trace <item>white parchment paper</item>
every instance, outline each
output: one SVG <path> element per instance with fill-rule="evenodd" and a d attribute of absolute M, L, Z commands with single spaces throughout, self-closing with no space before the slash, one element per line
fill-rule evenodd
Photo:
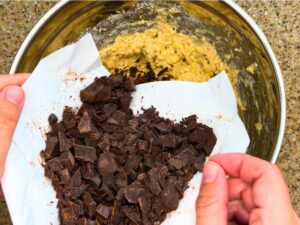
<path fill-rule="evenodd" d="M 44 177 L 44 169 L 41 165 L 40 151 L 45 148 L 44 134 L 48 131 L 48 116 L 53 112 L 61 119 L 62 112 L 65 106 L 80 107 L 79 91 L 92 82 L 96 76 L 104 76 L 109 74 L 99 60 L 99 54 L 91 35 L 87 34 L 77 42 L 53 53 L 41 61 L 23 87 L 26 94 L 26 99 L 22 115 L 14 135 L 13 140 L 6 163 L 4 175 L 2 179 L 2 186 L 8 206 L 14 225 L 59 225 L 57 205 L 57 200 L 50 181 Z M 196 114 L 201 122 L 213 128 L 218 140 L 213 153 L 224 152 L 245 152 L 250 140 L 246 130 L 238 115 L 234 93 L 226 74 L 223 72 L 207 82 L 199 83 L 176 81 L 155 82 L 138 85 L 135 93 L 134 91 L 131 107 L 136 114 L 143 108 L 154 106 L 159 111 L 161 116 L 178 121 L 191 114 Z M 162 224 L 169 225 L 195 224 L 195 214 L 194 205 L 200 187 L 201 173 L 195 175 L 190 184 L 190 188 L 186 192 L 177 210 L 169 214 L 167 220 Z"/>

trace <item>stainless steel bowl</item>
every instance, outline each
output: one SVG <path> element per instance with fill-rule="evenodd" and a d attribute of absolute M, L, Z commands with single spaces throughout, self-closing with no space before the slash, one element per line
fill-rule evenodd
<path fill-rule="evenodd" d="M 182 32 L 193 34 L 200 37 L 204 36 L 215 45 L 219 53 L 224 60 L 229 53 L 233 56 L 226 62 L 234 65 L 240 71 L 237 89 L 238 94 L 246 105 L 246 110 L 240 110 L 240 115 L 248 131 L 251 141 L 248 153 L 270 161 L 275 162 L 279 153 L 285 128 L 286 107 L 284 87 L 283 81 L 279 66 L 272 50 L 264 34 L 250 17 L 238 6 L 231 0 L 224 1 L 185 1 L 173 2 L 169 4 L 180 4 L 188 14 L 194 17 L 193 24 L 187 21 L 178 25 Z M 18 51 L 10 71 L 11 73 L 32 71 L 40 60 L 52 52 L 78 39 L 83 32 L 95 26 L 106 18 L 118 11 L 132 9 L 138 1 L 94 1 L 61 1 L 54 6 L 36 25 L 29 34 Z M 253 63 L 257 63 L 257 70 L 251 75 L 246 68 Z M 257 129 L 258 122 L 262 125 L 262 129 Z"/>

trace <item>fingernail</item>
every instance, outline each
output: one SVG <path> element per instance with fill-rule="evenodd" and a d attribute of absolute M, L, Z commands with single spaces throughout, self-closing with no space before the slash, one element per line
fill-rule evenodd
<path fill-rule="evenodd" d="M 7 87 L 5 91 L 5 99 L 9 102 L 20 107 L 21 107 L 24 101 L 24 92 L 22 88 L 18 86 L 9 86 L 11 87 Z"/>
<path fill-rule="evenodd" d="M 218 172 L 219 168 L 217 164 L 213 162 L 208 162 L 204 164 L 203 174 L 202 183 L 213 183 L 216 179 Z"/>

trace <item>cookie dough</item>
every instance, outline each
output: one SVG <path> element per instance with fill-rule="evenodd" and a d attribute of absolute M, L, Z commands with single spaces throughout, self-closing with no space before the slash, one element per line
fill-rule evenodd
<path fill-rule="evenodd" d="M 118 36 L 113 43 L 100 50 L 101 61 L 111 73 L 116 69 L 121 69 L 134 67 L 143 72 L 148 72 L 150 68 L 154 71 L 156 80 L 164 80 L 168 79 L 177 80 L 182 80 L 196 82 L 201 82 L 206 81 L 223 70 L 225 70 L 232 82 L 235 82 L 238 71 L 225 64 L 220 58 L 214 46 L 204 39 L 198 40 L 194 37 L 177 32 L 176 29 L 166 22 L 158 22 L 157 26 L 140 33 L 128 34 Z"/>

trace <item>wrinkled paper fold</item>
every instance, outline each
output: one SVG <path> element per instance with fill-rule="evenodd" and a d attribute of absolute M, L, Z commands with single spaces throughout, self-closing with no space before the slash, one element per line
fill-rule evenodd
<path fill-rule="evenodd" d="M 96 76 L 104 76 L 110 74 L 100 62 L 98 51 L 91 35 L 87 34 L 75 43 L 57 51 L 40 61 L 30 77 L 23 87 L 26 94 L 26 99 L 23 111 L 15 133 L 5 166 L 5 170 L 2 180 L 2 186 L 11 216 L 14 225 L 59 225 L 57 206 L 57 200 L 50 181 L 44 175 L 44 169 L 41 165 L 40 151 L 45 148 L 45 133 L 49 130 L 48 117 L 51 113 L 55 113 L 60 120 L 64 106 L 80 107 L 79 91 L 95 80 Z M 155 82 L 138 85 L 130 106 L 136 115 L 141 112 L 141 108 L 155 107 L 161 116 L 177 121 L 187 116 L 194 114 L 198 115 L 198 121 L 212 127 L 217 138 L 217 143 L 212 153 L 227 152 L 245 152 L 249 142 L 247 131 L 238 115 L 235 96 L 229 80 L 225 72 L 222 72 L 207 82 L 199 83 L 180 81 L 171 81 Z M 200 187 L 201 174 L 197 173 L 193 178 L 177 210 L 169 214 L 163 225 L 170 225 L 195 224 L 195 201 Z"/>

